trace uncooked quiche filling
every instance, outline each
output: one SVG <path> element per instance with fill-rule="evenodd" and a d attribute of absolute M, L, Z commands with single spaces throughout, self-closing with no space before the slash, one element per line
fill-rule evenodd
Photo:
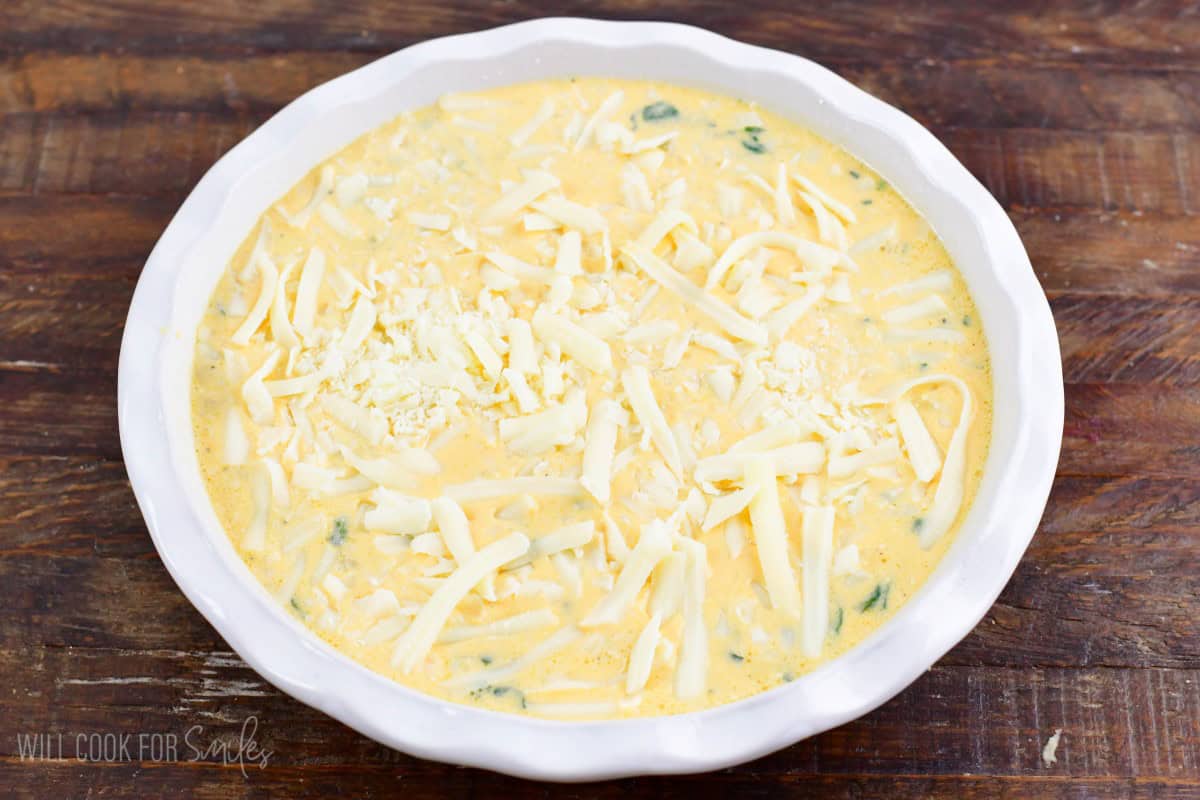
<path fill-rule="evenodd" d="M 192 404 L 197 457 L 216 514 L 252 573 L 283 608 L 344 654 L 408 687 L 461 704 L 557 718 L 603 718 L 678 713 L 738 700 L 794 679 L 864 640 L 923 584 L 949 546 L 977 488 L 991 428 L 991 383 L 986 342 L 967 288 L 932 229 L 885 180 L 841 148 L 754 104 L 690 88 L 649 82 L 578 78 L 443 97 L 435 106 L 404 113 L 330 157 L 263 214 L 220 278 L 196 335 Z"/>

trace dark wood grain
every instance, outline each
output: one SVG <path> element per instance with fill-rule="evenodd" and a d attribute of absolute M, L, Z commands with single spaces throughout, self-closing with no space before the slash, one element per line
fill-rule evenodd
<path fill-rule="evenodd" d="M 766 0 L 748 4 L 686 0 L 599 2 L 327 3 L 308 1 L 18 0 L 0 6 L 0 588 L 0 794 L 17 797 L 194 797 L 692 796 L 696 794 L 877 798 L 1200 798 L 1200 6 L 1193 2 L 1013 2 L 989 5 L 937 0 L 906 8 L 866 0 L 815 5 Z M 1059 473 L 1039 531 L 1012 580 L 979 626 L 912 687 L 871 715 L 746 766 L 696 778 L 649 778 L 576 787 L 549 787 L 410 758 L 376 744 L 281 694 L 244 665 L 178 591 L 154 551 L 125 476 L 115 422 L 117 354 L 125 311 L 143 262 L 182 199 L 217 158 L 288 101 L 312 86 L 417 40 L 552 13 L 622 18 L 670 18 L 815 58 L 929 125 L 1010 212 L 1051 302 L 1062 345 L 1067 411 Z M 184 733 L 198 724 L 208 740 L 233 742 L 250 715 L 259 722 L 258 744 L 273 751 L 266 769 L 178 758 L 80 762 L 72 738 L 81 733 Z M 67 751 L 49 759 L 23 759 L 19 734 L 67 736 Z M 1057 763 L 1042 762 L 1041 747 L 1061 728 Z"/>
<path fill-rule="evenodd" d="M 718 773 L 702 780 L 682 778 L 646 778 L 626 783 L 588 784 L 550 789 L 469 770 L 430 769 L 428 777 L 418 782 L 402 778 L 404 766 L 368 762 L 350 767 L 341 764 L 302 768 L 291 767 L 251 770 L 244 778 L 236 766 L 204 765 L 167 769 L 153 765 L 54 765 L 30 780 L 23 778 L 23 765 L 0 762 L 0 782 L 22 781 L 13 797 L 39 799 L 59 790 L 81 797 L 98 785 L 124 787 L 137 786 L 154 795 L 177 794 L 210 800 L 232 797 L 325 798 L 329 797 L 384 798 L 400 795 L 420 800 L 448 797 L 490 796 L 493 791 L 515 798 L 544 797 L 546 793 L 599 799 L 641 796 L 660 798 L 695 798 L 700 791 L 712 796 L 767 798 L 779 796 L 877 798 L 904 800 L 976 800 L 999 797 L 1017 800 L 1194 800 L 1200 797 L 1200 788 L 1192 781 L 1155 778 L 1064 778 L 1048 775 L 1020 776 L 842 775 L 795 770 L 779 775 L 766 775 L 752 788 L 738 782 L 734 773 Z M 133 796 L 127 789 L 107 796 Z"/>
<path fill-rule="evenodd" d="M 1191 76 L 1163 68 L 1075 67 L 1033 64 L 1016 71 L 1001 64 L 963 64 L 923 59 L 904 69 L 876 62 L 836 64 L 837 72 L 883 99 L 917 116 L 925 124 L 946 127 L 1059 129 L 1066 130 L 1175 132 L 1200 125 L 1200 88 Z M 124 112 L 270 113 L 315 85 L 374 60 L 378 53 L 312 50 L 225 55 L 204 51 L 199 53 L 121 54 L 34 51 L 0 59 L 0 113 L 38 112 L 107 113 L 117 109 Z"/>
<path fill-rule="evenodd" d="M 757 44 L 802 51 L 810 57 L 832 63 L 941 61 L 997 63 L 1138 64 L 1169 69 L 1194 64 L 1200 53 L 1200 22 L 1186 3 L 1050 2 L 1031 0 L 970 8 L 952 0 L 925 3 L 919 11 L 900 13 L 892 6 L 870 2 L 842 2 L 815 9 L 782 0 L 765 0 L 751 7 L 714 0 L 637 0 L 615 1 L 569 0 L 549 8 L 535 0 L 521 0 L 500 5 L 480 0 L 450 4 L 428 0 L 407 0 L 402 4 L 368 3 L 329 4 L 302 0 L 245 5 L 234 0 L 192 4 L 130 0 L 20 0 L 7 6 L 0 27 L 0 42 L 15 50 L 113 51 L 147 53 L 187 51 L 222 52 L 313 50 L 385 52 L 417 40 L 552 14 L 627 19 L 670 19 L 699 25 Z"/>

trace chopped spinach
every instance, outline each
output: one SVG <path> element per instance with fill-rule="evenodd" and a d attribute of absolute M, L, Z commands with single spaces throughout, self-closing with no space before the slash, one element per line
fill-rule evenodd
<path fill-rule="evenodd" d="M 919 533 L 923 528 L 925 524 L 925 521 L 923 517 L 915 517 L 911 524 L 912 531 L 915 533 Z M 924 368 L 928 365 L 922 364 L 922 368 Z"/>
<path fill-rule="evenodd" d="M 306 617 L 306 611 L 296 598 L 292 597 L 290 601 L 290 605 L 297 614 L 302 617 Z"/>
<path fill-rule="evenodd" d="M 865 612 L 872 609 L 882 610 L 887 608 L 888 601 L 888 597 L 890 590 L 890 582 L 883 582 L 876 585 L 872 592 L 859 607 L 860 611 Z"/>
<path fill-rule="evenodd" d="M 861 177 L 860 173 L 855 170 L 848 170 L 849 174 L 852 178 L 857 179 Z"/>
<path fill-rule="evenodd" d="M 740 142 L 744 149 L 752 153 L 761 154 L 767 152 L 767 146 L 759 139 L 759 134 L 762 129 L 750 126 L 745 129 L 745 135 Z"/>
<path fill-rule="evenodd" d="M 781 682 L 787 683 L 795 680 L 795 675 L 790 672 L 784 672 L 781 676 Z"/>
<path fill-rule="evenodd" d="M 889 187 L 888 183 L 882 179 L 877 180 L 876 189 L 882 191 L 888 189 Z"/>
<path fill-rule="evenodd" d="M 500 685 L 489 685 L 471 691 L 470 696 L 476 699 L 488 695 L 495 697 L 500 697 L 513 696 L 516 700 L 522 709 L 527 708 L 527 702 L 524 693 L 520 690 L 510 686 Z"/>
<path fill-rule="evenodd" d="M 744 662 L 745 658 L 743 655 L 731 650 L 728 654 L 730 659 L 735 662 Z"/>
<path fill-rule="evenodd" d="M 327 541 L 335 546 L 340 546 L 345 542 L 348 536 L 348 524 L 345 516 L 339 516 L 334 521 L 332 531 Z"/>
<path fill-rule="evenodd" d="M 491 656 L 483 655 L 479 657 L 482 664 L 486 666 L 493 663 L 493 659 Z"/>
<path fill-rule="evenodd" d="M 874 201 L 870 198 L 865 198 L 867 199 L 862 200 L 862 204 L 865 205 L 872 205 Z"/>
<path fill-rule="evenodd" d="M 760 126 L 749 125 L 751 126 L 743 126 L 743 132 L 748 134 L 755 135 L 765 132 L 765 127 Z"/>
<path fill-rule="evenodd" d="M 648 122 L 659 121 L 678 117 L 679 113 L 676 107 L 664 101 L 658 101 L 644 107 L 641 112 L 642 119 Z"/>
<path fill-rule="evenodd" d="M 972 319 L 970 315 L 964 315 L 962 318 L 962 323 L 964 327 L 970 327 L 972 324 Z"/>
<path fill-rule="evenodd" d="M 839 634 L 844 622 L 844 609 L 839 606 L 834 612 L 831 624 L 831 631 L 834 635 Z"/>

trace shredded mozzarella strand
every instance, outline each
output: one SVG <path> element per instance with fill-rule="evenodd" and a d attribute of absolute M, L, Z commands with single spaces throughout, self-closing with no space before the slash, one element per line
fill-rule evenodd
<path fill-rule="evenodd" d="M 606 98 L 584 125 L 572 148 L 576 153 L 586 145 L 598 127 L 620 106 L 624 99 L 624 91 L 616 90 Z"/>
<path fill-rule="evenodd" d="M 820 655 L 829 626 L 830 584 L 835 516 L 835 509 L 831 506 L 824 506 L 804 509 L 802 532 L 803 576 L 803 592 L 802 649 L 807 658 L 816 658 Z"/>
<path fill-rule="evenodd" d="M 591 411 L 586 434 L 582 465 L 581 485 L 600 503 L 604 504 L 609 501 L 611 494 L 611 477 L 619 424 L 623 413 L 617 402 L 610 400 L 604 400 L 594 406 Z"/>
<path fill-rule="evenodd" d="M 771 457 L 767 455 L 756 455 L 745 462 L 745 484 L 756 492 L 749 506 L 753 532 L 767 591 L 773 606 L 795 620 L 800 618 L 801 598 L 788 553 L 786 529 L 778 495 L 776 472 Z"/>
<path fill-rule="evenodd" d="M 706 281 L 706 288 L 711 289 L 721 283 L 725 275 L 733 265 L 759 247 L 780 247 L 789 249 L 803 262 L 814 269 L 824 271 L 831 269 L 841 261 L 842 257 L 841 253 L 797 235 L 778 231 L 761 231 L 741 236 L 730 244 L 710 269 Z"/>
<path fill-rule="evenodd" d="M 567 525 L 533 540 L 527 552 L 523 555 L 505 565 L 505 569 L 514 569 L 543 557 L 550 556 L 568 550 L 584 547 L 592 541 L 595 533 L 595 522 L 589 521 Z"/>
<path fill-rule="evenodd" d="M 716 322 L 722 329 L 738 338 L 757 344 L 765 344 L 767 340 L 766 332 L 762 328 L 677 272 L 647 249 L 633 243 L 624 247 L 621 252 L 639 268 L 659 284 L 678 295 Z"/>
<path fill-rule="evenodd" d="M 513 661 L 504 665 L 456 677 L 443 684 L 449 687 L 471 690 L 481 688 L 485 686 L 501 684 L 515 677 L 533 665 L 548 658 L 572 644 L 582 635 L 576 626 L 567 626 L 557 631 Z"/>
<path fill-rule="evenodd" d="M 644 689 L 648 681 L 653 665 L 653 660 L 660 638 L 661 615 L 656 613 L 652 615 L 637 638 L 631 651 L 627 670 L 626 689 L 627 694 L 636 694 Z"/>
<path fill-rule="evenodd" d="M 894 308 L 882 314 L 882 318 L 889 324 L 900 324 L 912 322 L 923 318 L 945 314 L 950 309 L 943 299 L 937 294 L 931 294 L 907 305 Z"/>
<path fill-rule="evenodd" d="M 515 149 L 524 145 L 542 125 L 552 117 L 555 111 L 555 101 L 551 98 L 546 98 L 542 103 L 536 113 L 510 136 L 510 142 Z"/>
<path fill-rule="evenodd" d="M 667 525 L 659 520 L 654 520 L 643 528 L 641 537 L 627 558 L 611 592 L 585 616 L 579 625 L 584 628 L 614 623 L 621 619 L 656 566 L 671 550 L 671 532 Z"/>
<path fill-rule="evenodd" d="M 437 639 L 451 613 L 473 587 L 504 564 L 526 552 L 530 545 L 529 539 L 520 533 L 513 533 L 491 544 L 474 554 L 442 583 L 423 607 L 397 643 L 391 663 L 405 673 L 410 673 L 424 658 Z"/>
<path fill-rule="evenodd" d="M 912 404 L 903 397 L 893 403 L 893 412 L 910 461 L 919 480 L 924 483 L 930 481 L 941 465 L 940 453 L 936 443 L 923 422 L 920 415 Z"/>
<path fill-rule="evenodd" d="M 480 219 L 484 224 L 503 222 L 513 217 L 525 207 L 542 195 L 561 185 L 559 179 L 550 173 L 538 170 L 531 170 L 525 173 L 524 181 L 510 189 L 482 213 Z"/>
<path fill-rule="evenodd" d="M 947 447 L 938 484 L 932 504 L 924 516 L 919 533 L 919 540 L 922 547 L 928 549 L 940 539 L 952 525 L 958 515 L 965 491 L 966 475 L 966 440 L 972 416 L 971 393 L 965 382 L 950 374 L 938 374 L 910 381 L 899 388 L 895 396 L 899 399 L 916 387 L 945 383 L 953 385 L 961 393 L 962 405 L 958 422 Z"/>
<path fill-rule="evenodd" d="M 324 253 L 320 248 L 312 247 L 302 268 L 293 310 L 293 325 L 297 333 L 307 341 L 312 335 L 320 285 L 324 274 L 326 261 Z"/>
<path fill-rule="evenodd" d="M 480 625 L 463 625 L 444 629 L 436 641 L 441 645 L 482 638 L 511 636 L 554 625 L 558 622 L 556 615 L 547 607 L 517 614 Z"/>
<path fill-rule="evenodd" d="M 683 613 L 684 617 L 684 629 L 675 681 L 675 696 L 681 699 L 689 699 L 701 695 L 707 687 L 707 675 L 709 663 L 708 631 L 703 616 L 707 570 L 706 548 L 700 542 L 686 538 L 680 540 L 680 545 L 687 554 L 687 566 Z"/>
<path fill-rule="evenodd" d="M 250 338 L 263 323 L 274 300 L 278 271 L 271 259 L 262 251 L 256 259 L 260 281 L 259 293 L 254 304 L 240 326 L 231 336 L 231 341 L 235 344 L 243 346 L 249 343 Z"/>
<path fill-rule="evenodd" d="M 621 378 L 627 399 L 637 419 L 648 432 L 652 441 L 670 469 L 677 476 L 683 476 L 683 466 L 677 443 L 663 412 L 655 397 L 650 383 L 649 372 L 643 366 L 632 366 L 622 372 Z"/>

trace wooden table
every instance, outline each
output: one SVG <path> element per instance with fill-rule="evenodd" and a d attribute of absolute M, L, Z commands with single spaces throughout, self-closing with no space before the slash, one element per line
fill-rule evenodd
<path fill-rule="evenodd" d="M 1197 3 L 1047 3 L 1011 0 L 995 13 L 952 0 L 897 12 L 891 3 L 694 2 L 449 2 L 359 3 L 209 0 L 188 5 L 134 0 L 9 0 L 0 11 L 0 711 L 0 794 L 23 797 L 231 795 L 436 797 L 445 794 L 691 795 L 710 787 L 755 797 L 786 793 L 857 797 L 1200 797 L 1200 15 Z M 934 130 L 1001 201 L 1018 227 L 1055 311 L 1063 350 L 1068 415 L 1061 466 L 1041 529 L 1012 581 L 980 627 L 902 695 L 868 717 L 741 768 L 695 778 L 645 779 L 579 788 L 550 788 L 398 755 L 279 693 L 243 664 L 175 588 L 151 545 L 122 468 L 115 413 L 116 354 L 129 298 L 147 254 L 183 197 L 217 157 L 282 105 L 313 85 L 418 40 L 552 12 L 631 18 L 671 18 L 812 57 L 906 111 Z M 218 751 L 199 763 L 185 744 L 235 741 L 246 718 L 257 719 L 256 743 L 272 752 L 266 767 L 223 765 Z M 176 757 L 139 747 L 138 734 L 178 737 Z M 21 758 L 35 734 L 51 734 L 39 758 Z M 1061 729 L 1056 764 L 1043 761 L 1043 745 Z"/>

